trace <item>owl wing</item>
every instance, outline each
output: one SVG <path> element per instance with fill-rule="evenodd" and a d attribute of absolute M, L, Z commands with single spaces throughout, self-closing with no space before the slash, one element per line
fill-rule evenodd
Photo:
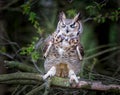
<path fill-rule="evenodd" d="M 79 59 L 82 60 L 84 55 L 84 51 L 83 46 L 79 43 L 76 48 Z"/>
<path fill-rule="evenodd" d="M 46 58 L 49 52 L 51 47 L 52 47 L 53 42 L 53 38 L 51 34 L 50 36 L 49 36 L 45 39 L 44 44 L 43 50 L 44 58 Z"/>
<path fill-rule="evenodd" d="M 82 45 L 83 44 L 79 44 L 79 48 L 82 56 L 84 56 L 84 49 Z"/>

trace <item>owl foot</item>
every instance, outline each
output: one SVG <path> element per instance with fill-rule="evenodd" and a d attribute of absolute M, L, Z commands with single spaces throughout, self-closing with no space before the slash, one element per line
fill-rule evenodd
<path fill-rule="evenodd" d="M 56 68 L 54 66 L 52 67 L 51 68 L 43 77 L 43 80 L 48 79 L 46 78 L 51 77 L 55 75 L 56 73 Z"/>
<path fill-rule="evenodd" d="M 69 79 L 70 77 L 69 82 L 72 84 L 74 81 L 77 85 L 78 83 L 79 82 L 77 77 L 73 70 L 69 70 Z"/>

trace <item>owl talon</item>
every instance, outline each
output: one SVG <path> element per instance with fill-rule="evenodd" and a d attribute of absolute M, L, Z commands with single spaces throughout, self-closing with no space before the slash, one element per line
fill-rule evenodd
<path fill-rule="evenodd" d="M 75 81 L 76 84 L 79 82 L 77 77 L 73 70 L 70 70 L 69 73 L 69 79 L 70 77 L 69 82 L 72 83 Z"/>
<path fill-rule="evenodd" d="M 48 79 L 46 78 L 51 77 L 55 75 L 56 73 L 56 68 L 54 66 L 43 76 L 43 80 Z"/>
<path fill-rule="evenodd" d="M 75 81 L 76 84 L 79 82 L 76 76 L 74 75 L 70 77 L 69 82 L 72 83 Z"/>

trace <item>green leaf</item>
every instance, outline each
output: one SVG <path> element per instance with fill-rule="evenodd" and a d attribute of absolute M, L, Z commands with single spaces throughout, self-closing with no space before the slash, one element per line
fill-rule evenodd
<path fill-rule="evenodd" d="M 23 14 L 29 14 L 30 10 L 30 6 L 27 2 L 27 4 L 25 4 L 21 6 L 23 9 Z"/>
<path fill-rule="evenodd" d="M 36 29 L 39 28 L 39 24 L 38 21 L 35 21 L 34 24 L 34 26 Z"/>
<path fill-rule="evenodd" d="M 34 51 L 35 52 L 32 52 L 31 56 L 34 61 L 38 60 L 40 56 L 38 52 Z"/>
<path fill-rule="evenodd" d="M 91 5 L 89 6 L 88 6 L 84 9 L 89 10 L 94 8 L 95 7 Z"/>
<path fill-rule="evenodd" d="M 72 17 L 75 16 L 76 12 L 76 10 L 72 9 L 67 11 L 68 17 Z"/>
<path fill-rule="evenodd" d="M 34 23 L 36 18 L 36 14 L 34 12 L 30 12 L 29 20 L 33 23 Z"/>
<path fill-rule="evenodd" d="M 101 22 L 104 23 L 105 21 L 105 17 L 101 17 Z"/>

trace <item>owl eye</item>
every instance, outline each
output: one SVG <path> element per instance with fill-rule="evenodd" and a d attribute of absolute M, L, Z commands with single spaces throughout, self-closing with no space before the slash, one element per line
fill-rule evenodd
<path fill-rule="evenodd" d="M 75 23 L 74 23 L 70 25 L 71 28 L 75 28 Z"/>
<path fill-rule="evenodd" d="M 62 24 L 61 27 L 64 28 L 67 26 L 64 24 Z"/>

